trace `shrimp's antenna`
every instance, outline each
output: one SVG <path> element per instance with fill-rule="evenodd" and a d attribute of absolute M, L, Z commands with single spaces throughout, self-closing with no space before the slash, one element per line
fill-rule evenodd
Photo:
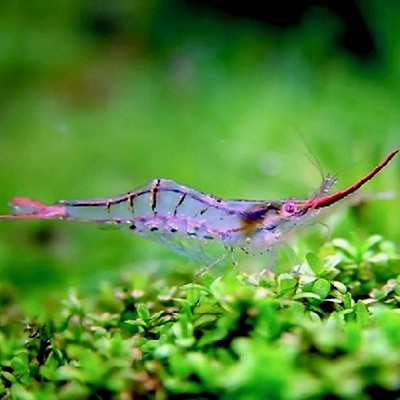
<path fill-rule="evenodd" d="M 367 174 L 363 177 L 345 189 L 327 196 L 321 197 L 312 198 L 305 204 L 305 208 L 313 208 L 317 209 L 329 206 L 333 204 L 356 191 L 375 176 L 381 170 L 400 152 L 400 148 L 397 148 L 388 154 L 384 160 L 376 166 Z"/>

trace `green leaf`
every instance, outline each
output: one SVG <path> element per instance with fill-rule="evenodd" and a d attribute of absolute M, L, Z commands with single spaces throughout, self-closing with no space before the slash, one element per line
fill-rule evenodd
<path fill-rule="evenodd" d="M 353 300 L 351 294 L 348 292 L 344 294 L 342 298 L 343 300 L 344 308 L 349 309 L 353 307 Z"/>
<path fill-rule="evenodd" d="M 331 283 L 341 294 L 345 294 L 347 291 L 347 287 L 342 282 L 338 281 L 332 281 Z"/>
<path fill-rule="evenodd" d="M 176 339 L 176 344 L 181 347 L 188 347 L 192 346 L 196 339 L 193 336 L 193 327 L 191 323 L 187 319 L 182 316 L 178 322 L 174 323 L 172 327 L 172 331 Z"/>
<path fill-rule="evenodd" d="M 356 317 L 357 322 L 362 326 L 367 326 L 370 318 L 368 310 L 364 302 L 360 300 L 356 303 L 355 307 Z"/>
<path fill-rule="evenodd" d="M 17 378 L 18 382 L 22 384 L 27 384 L 30 380 L 30 370 L 29 365 L 28 352 L 23 350 L 17 353 L 15 357 L 11 360 L 11 366 L 13 370 L 13 372 Z"/>
<path fill-rule="evenodd" d="M 383 237 L 380 235 L 372 235 L 367 238 L 365 244 L 365 250 L 367 250 L 377 246 L 377 245 L 382 243 L 383 241 Z"/>
<path fill-rule="evenodd" d="M 141 303 L 137 304 L 137 312 L 139 316 L 143 321 L 147 321 L 149 320 L 151 315 L 149 310 L 147 306 L 145 304 Z"/>
<path fill-rule="evenodd" d="M 280 274 L 278 278 L 279 291 L 281 295 L 286 295 L 290 293 L 294 293 L 294 291 L 298 283 L 298 280 L 294 278 L 289 274 Z"/>
<path fill-rule="evenodd" d="M 326 279 L 319 278 L 314 282 L 312 290 L 316 294 L 322 299 L 325 299 L 328 295 L 330 291 L 331 285 Z"/>
<path fill-rule="evenodd" d="M 331 242 L 335 249 L 340 250 L 347 256 L 351 259 L 353 260 L 357 258 L 358 252 L 356 248 L 348 241 L 344 239 L 340 238 L 336 238 L 331 241 Z"/>
<path fill-rule="evenodd" d="M 318 275 L 322 272 L 323 268 L 323 264 L 321 260 L 318 256 L 318 255 L 312 252 L 308 252 L 306 255 L 306 259 L 313 272 L 317 275 Z"/>
<path fill-rule="evenodd" d="M 320 301 L 321 299 L 321 298 L 318 294 L 311 292 L 306 292 L 302 293 L 299 293 L 293 296 L 294 301 L 295 300 L 308 299 L 312 299 Z"/>

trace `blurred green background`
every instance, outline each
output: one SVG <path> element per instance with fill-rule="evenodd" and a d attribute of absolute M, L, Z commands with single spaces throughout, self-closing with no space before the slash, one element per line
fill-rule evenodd
<path fill-rule="evenodd" d="M 283 2 L 279 11 L 266 10 L 264 15 L 251 1 L 236 8 L 226 2 L 174 1 L 75 1 L 3 2 L 0 18 L 0 211 L 8 212 L 7 203 L 13 196 L 24 196 L 51 203 L 59 199 L 100 197 L 120 194 L 143 184 L 155 177 L 170 178 L 203 191 L 229 198 L 277 199 L 291 196 L 308 197 L 319 185 L 322 177 L 313 155 L 324 172 L 338 173 L 340 188 L 364 174 L 400 143 L 400 7 L 397 1 Z M 46 221 L 9 221 L 0 223 L 0 266 L 2 294 L 12 285 L 22 300 L 28 302 L 65 291 L 71 284 L 89 290 L 127 270 L 173 268 L 188 261 L 155 244 L 128 234 L 70 222 Z M 366 202 L 351 208 L 339 204 L 328 221 L 330 232 L 318 226 L 308 228 L 299 235 L 300 248 L 316 250 L 328 236 L 381 233 L 398 243 L 400 233 L 398 196 L 391 200 Z M 399 165 L 398 160 L 364 189 L 369 192 L 392 191 L 396 196 L 400 186 Z"/>

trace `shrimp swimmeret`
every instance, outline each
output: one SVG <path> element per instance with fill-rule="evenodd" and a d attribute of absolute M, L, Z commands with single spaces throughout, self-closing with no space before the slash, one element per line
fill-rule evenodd
<path fill-rule="evenodd" d="M 0 215 L 0 220 L 23 219 L 54 219 L 71 220 L 101 224 L 112 224 L 161 243 L 178 253 L 210 263 L 215 261 L 215 250 L 207 251 L 216 246 L 219 252 L 218 261 L 223 259 L 229 249 L 239 248 L 248 253 L 262 253 L 270 250 L 285 239 L 286 235 L 295 227 L 303 224 L 316 214 L 322 208 L 327 207 L 353 193 L 371 179 L 381 170 L 400 152 L 400 147 L 389 153 L 384 160 L 363 177 L 345 189 L 328 195 L 329 190 L 337 181 L 328 175 L 318 190 L 308 199 L 298 199 L 292 198 L 275 201 L 251 200 L 227 200 L 200 192 L 167 179 L 155 179 L 143 187 L 119 196 L 100 199 L 61 200 L 52 205 L 47 205 L 31 199 L 18 197 L 10 201 L 14 212 L 9 215 Z"/>

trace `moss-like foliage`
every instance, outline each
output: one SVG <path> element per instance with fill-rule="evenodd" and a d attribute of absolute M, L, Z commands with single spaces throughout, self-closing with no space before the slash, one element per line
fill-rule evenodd
<path fill-rule="evenodd" d="M 307 261 L 294 267 L 290 273 L 275 274 L 271 272 L 251 275 L 234 270 L 217 277 L 207 272 L 190 283 L 177 284 L 177 280 L 136 273 L 124 276 L 117 287 L 102 287 L 94 297 L 72 291 L 60 306 L 59 311 L 46 320 L 23 317 L 13 302 L 3 301 L 1 314 L 0 355 L 1 371 L 0 392 L 2 398 L 29 399 L 104 399 L 108 398 L 123 399 L 189 399 L 261 399 L 350 398 L 363 399 L 380 397 L 395 398 L 400 395 L 400 315 L 398 307 L 400 299 L 400 258 L 393 245 L 379 236 L 372 236 L 363 244 L 335 239 L 325 245 L 318 254 L 308 254 Z"/>

